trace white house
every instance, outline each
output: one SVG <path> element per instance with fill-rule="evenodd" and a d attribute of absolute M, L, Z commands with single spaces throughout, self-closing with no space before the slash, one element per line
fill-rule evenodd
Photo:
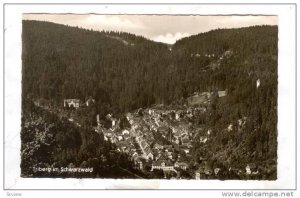
<path fill-rule="evenodd" d="M 204 136 L 200 137 L 200 142 L 202 143 L 206 143 L 208 139 L 207 137 L 202 137 Z"/>
<path fill-rule="evenodd" d="M 123 140 L 123 136 L 119 135 L 118 138 L 119 141 Z"/>
<path fill-rule="evenodd" d="M 233 124 L 229 124 L 227 128 L 228 133 L 229 132 L 233 130 Z"/>
<path fill-rule="evenodd" d="M 170 162 L 165 160 L 160 161 L 159 159 L 159 161 L 155 161 L 152 163 L 152 167 L 151 171 L 156 170 L 154 169 L 158 170 L 169 171 L 173 171 L 178 172 L 174 169 L 174 165 Z"/>
<path fill-rule="evenodd" d="M 112 126 L 113 128 L 116 124 L 116 120 L 114 119 L 112 119 Z"/>
<path fill-rule="evenodd" d="M 186 170 L 188 166 L 188 164 L 184 162 L 176 162 L 174 165 L 174 167 L 182 169 L 182 170 Z"/>
<path fill-rule="evenodd" d="M 207 135 L 210 135 L 211 134 L 211 130 L 210 128 L 207 132 Z"/>
<path fill-rule="evenodd" d="M 178 120 L 180 117 L 179 113 L 176 113 L 175 115 L 175 119 Z"/>
<path fill-rule="evenodd" d="M 249 164 L 248 164 L 245 169 L 246 169 L 246 174 L 248 175 L 253 174 L 257 174 L 258 172 L 257 166 L 253 163 Z"/>
<path fill-rule="evenodd" d="M 91 104 L 95 103 L 95 99 L 91 98 L 89 98 L 86 102 L 86 106 L 90 106 Z"/>
<path fill-rule="evenodd" d="M 78 99 L 65 99 L 64 102 L 64 107 L 70 107 L 79 108 L 80 104 L 80 100 Z"/>
<path fill-rule="evenodd" d="M 196 180 L 200 180 L 201 176 L 200 172 L 195 172 L 195 178 Z"/>
<path fill-rule="evenodd" d="M 214 174 L 217 175 L 218 175 L 218 174 L 221 169 L 219 168 L 215 168 L 214 170 Z"/>
<path fill-rule="evenodd" d="M 129 135 L 131 133 L 126 129 L 125 128 L 122 132 L 122 135 Z"/>
<path fill-rule="evenodd" d="M 260 87 L 260 80 L 259 78 L 256 82 L 256 86 L 257 88 Z"/>
<path fill-rule="evenodd" d="M 218 95 L 219 97 L 223 97 L 226 96 L 226 91 L 218 91 Z"/>

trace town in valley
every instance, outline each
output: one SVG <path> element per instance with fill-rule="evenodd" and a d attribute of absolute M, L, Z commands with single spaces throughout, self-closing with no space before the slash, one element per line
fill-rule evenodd
<path fill-rule="evenodd" d="M 96 30 L 44 21 L 34 20 L 38 15 L 24 15 L 22 34 L 22 89 L 21 176 L 28 178 L 86 178 L 141 179 L 248 180 L 277 180 L 277 42 L 278 30 L 277 25 L 270 24 L 235 28 L 217 28 L 212 30 L 183 37 L 171 44 L 152 40 L 136 34 L 112 30 Z M 125 20 L 141 19 L 152 16 L 124 16 L 115 16 Z M 220 20 L 222 16 L 210 16 L 215 20 Z M 172 16 L 160 16 L 163 21 Z M 188 20 L 183 16 L 177 16 L 179 20 Z M 78 17 L 91 17 L 83 15 Z"/>

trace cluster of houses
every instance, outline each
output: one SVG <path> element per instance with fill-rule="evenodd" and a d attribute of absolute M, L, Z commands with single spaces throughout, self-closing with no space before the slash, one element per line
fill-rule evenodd
<path fill-rule="evenodd" d="M 199 130 L 192 127 L 191 119 L 197 114 L 206 112 L 207 106 L 205 101 L 209 102 L 210 96 L 210 92 L 199 93 L 201 94 L 196 93 L 194 97 L 202 97 L 200 103 L 205 105 L 200 105 L 191 107 L 190 105 L 179 108 L 170 106 L 158 105 L 145 109 L 140 109 L 132 113 L 127 113 L 126 118 L 130 125 L 130 127 L 124 129 L 120 129 L 120 120 L 109 114 L 105 117 L 111 122 L 111 128 L 107 129 L 101 126 L 99 117 L 97 117 L 98 126 L 96 130 L 98 132 L 102 132 L 106 141 L 110 141 L 117 145 L 117 149 L 121 152 L 127 153 L 131 158 L 135 165 L 135 168 L 145 172 L 146 164 L 151 167 L 150 171 L 160 170 L 177 173 L 178 170 L 188 170 L 188 164 L 187 157 L 190 157 L 190 150 L 192 147 L 192 142 Z M 209 130 L 207 136 L 200 137 L 202 143 L 208 142 Z M 219 95 L 224 96 L 226 95 L 226 91 L 220 91 Z M 180 157 L 182 153 L 186 157 Z M 198 98 L 194 100 L 199 100 Z"/>
<path fill-rule="evenodd" d="M 143 171 L 152 171 L 159 170 L 165 172 L 173 172 L 177 174 L 181 171 L 185 171 L 189 170 L 189 164 L 190 150 L 192 147 L 192 141 L 197 137 L 201 143 L 205 144 L 210 139 L 211 129 L 199 134 L 199 131 L 203 128 L 196 128 L 192 126 L 191 119 L 200 113 L 205 113 L 213 93 L 209 92 L 203 92 L 201 93 L 196 93 L 187 100 L 188 105 L 180 108 L 170 106 L 158 105 L 145 109 L 140 109 L 132 113 L 127 113 L 126 118 L 130 125 L 129 127 L 120 129 L 120 119 L 108 114 L 105 118 L 111 122 L 110 128 L 105 128 L 101 122 L 98 114 L 97 119 L 98 126 L 94 128 L 97 133 L 103 133 L 105 141 L 109 141 L 115 144 L 119 152 L 123 152 L 128 154 L 134 163 L 136 169 Z M 210 168 L 203 159 L 203 163 L 197 166 L 197 170 L 191 175 L 196 179 L 201 179 L 218 178 L 223 171 L 220 167 Z M 78 108 L 82 105 L 90 106 L 91 104 L 96 103 L 94 99 L 90 98 L 84 103 L 80 103 L 80 99 L 68 99 L 64 100 L 64 106 Z M 258 170 L 255 164 L 248 164 L 244 171 L 240 170 L 236 170 L 237 174 L 252 175 L 258 175 Z M 247 118 L 242 118 L 237 121 L 237 128 L 242 128 L 245 124 Z M 226 91 L 218 91 L 218 97 L 222 97 L 226 96 Z M 229 132 L 233 130 L 233 124 L 229 124 L 226 130 Z M 227 171 L 234 171 L 232 168 Z"/>
<path fill-rule="evenodd" d="M 137 168 L 142 169 L 144 164 L 151 159 L 151 171 L 158 170 L 177 172 L 179 170 L 188 170 L 188 161 L 181 157 L 179 153 L 183 153 L 188 157 L 190 154 L 190 150 L 192 147 L 191 141 L 195 136 L 196 131 L 191 128 L 190 118 L 192 118 L 196 113 L 205 111 L 204 107 L 191 108 L 187 107 L 184 109 L 169 109 L 160 105 L 150 108 L 138 111 L 134 114 L 127 114 L 127 118 L 131 126 L 130 133 L 134 136 L 136 141 L 140 148 L 140 156 L 137 152 L 135 157 Z M 157 134 L 165 140 L 165 142 L 160 141 L 155 138 L 153 134 Z"/>
<path fill-rule="evenodd" d="M 199 58 L 204 57 L 212 59 L 208 65 L 202 67 L 202 71 L 205 72 L 209 70 L 214 70 L 220 67 L 221 64 L 223 60 L 232 56 L 233 55 L 233 51 L 232 50 L 228 50 L 223 53 L 224 54 L 219 55 L 219 56 L 212 53 L 213 54 L 207 54 L 209 53 L 203 54 L 195 53 L 194 55 L 192 52 L 191 57 L 192 58 Z"/>
<path fill-rule="evenodd" d="M 97 119 L 98 125 L 95 130 L 99 133 L 103 133 L 105 140 L 114 143 L 119 151 L 127 153 L 131 158 L 135 165 L 135 168 L 145 172 L 146 165 L 150 167 L 150 171 L 160 170 L 178 173 L 176 172 L 179 170 L 188 170 L 188 163 L 184 158 L 180 157 L 180 152 L 188 156 L 190 155 L 190 150 L 192 146 L 191 141 L 195 135 L 195 131 L 191 130 L 191 124 L 189 120 L 195 112 L 204 110 L 200 108 L 196 110 L 189 108 L 176 110 L 164 108 L 163 106 L 157 106 L 147 109 L 140 109 L 133 113 L 127 113 L 126 117 L 130 125 L 130 127 L 123 129 L 120 128 L 120 120 L 109 114 L 105 117 L 111 122 L 111 126 L 108 130 L 101 125 L 98 115 Z M 158 140 L 157 136 L 161 137 Z"/>
<path fill-rule="evenodd" d="M 258 166 L 254 163 L 247 164 L 244 169 L 229 167 L 228 170 L 225 170 L 225 167 L 219 168 L 221 167 L 213 167 L 215 168 L 210 167 L 207 163 L 203 162 L 203 163 L 199 165 L 197 170 L 195 172 L 194 176 L 196 180 L 206 179 L 210 179 L 215 178 L 213 179 L 219 178 L 221 179 L 224 175 L 225 174 L 231 174 L 231 176 L 235 175 L 237 177 L 246 179 L 250 177 L 254 177 L 258 175 L 259 175 L 260 172 Z"/>
<path fill-rule="evenodd" d="M 213 58 L 215 57 L 221 59 L 219 60 L 224 60 L 222 59 L 230 57 L 233 53 L 233 51 L 232 50 L 228 50 L 226 51 L 222 54 L 220 56 L 216 55 L 213 53 L 209 54 L 211 53 L 200 54 L 202 53 L 191 53 L 191 55 L 189 56 L 197 58 L 204 57 Z"/>
<path fill-rule="evenodd" d="M 206 57 L 211 58 L 215 57 L 215 54 L 211 53 L 213 54 L 206 54 L 208 53 L 204 54 L 198 54 L 200 53 L 193 54 L 192 52 L 191 57 L 196 57 L 197 58 L 202 57 Z"/>
<path fill-rule="evenodd" d="M 84 105 L 89 106 L 95 103 L 95 99 L 94 99 L 90 97 L 90 98 L 87 99 L 85 103 L 83 103 L 79 100 L 81 99 L 64 99 L 63 103 L 64 105 L 64 107 L 66 107 L 78 109 L 79 107 Z"/>

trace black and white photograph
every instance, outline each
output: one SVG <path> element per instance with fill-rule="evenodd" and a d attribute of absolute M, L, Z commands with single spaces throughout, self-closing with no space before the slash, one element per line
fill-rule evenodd
<path fill-rule="evenodd" d="M 128 15 L 24 14 L 22 24 L 22 114 L 21 147 L 21 177 L 125 178 L 162 179 L 176 179 L 265 180 L 277 180 L 277 77 L 278 29 L 276 16 L 191 16 L 169 15 Z"/>
<path fill-rule="evenodd" d="M 88 196 L 93 193 L 101 192 L 108 196 L 104 190 L 142 190 L 158 190 L 166 196 L 170 190 L 178 191 L 177 196 L 193 196 L 194 189 L 206 196 L 212 191 L 218 197 L 276 197 L 277 189 L 286 191 L 278 197 L 292 197 L 297 187 L 297 83 L 297 11 L 295 3 L 278 4 L 274 3 L 241 4 L 211 3 L 170 4 L 73 3 L 5 3 L 3 7 L 3 74 L 3 122 L 3 188 L 7 197 L 27 195 L 26 191 L 43 190 L 45 198 L 53 196 L 56 191 L 75 190 L 76 196 Z M 256 195 L 258 191 L 267 192 L 267 195 Z M 180 194 L 181 189 L 188 194 Z"/>

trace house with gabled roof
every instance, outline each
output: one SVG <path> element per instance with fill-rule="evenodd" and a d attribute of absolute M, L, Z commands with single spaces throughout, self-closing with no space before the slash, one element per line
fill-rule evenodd
<path fill-rule="evenodd" d="M 64 102 L 64 107 L 71 107 L 76 108 L 76 109 L 80 107 L 80 100 L 78 99 L 65 99 Z"/>
<path fill-rule="evenodd" d="M 171 171 L 177 172 L 174 168 L 174 164 L 169 160 L 164 159 L 160 159 L 158 160 L 153 162 L 151 167 L 151 171 L 155 170 L 156 168 L 156 170 Z"/>
<path fill-rule="evenodd" d="M 94 99 L 91 97 L 89 97 L 86 102 L 86 106 L 90 106 L 95 103 L 95 99 Z"/>
<path fill-rule="evenodd" d="M 246 174 L 248 175 L 253 174 L 257 174 L 258 173 L 258 169 L 255 163 L 251 163 L 247 165 L 245 169 L 246 169 Z"/>

